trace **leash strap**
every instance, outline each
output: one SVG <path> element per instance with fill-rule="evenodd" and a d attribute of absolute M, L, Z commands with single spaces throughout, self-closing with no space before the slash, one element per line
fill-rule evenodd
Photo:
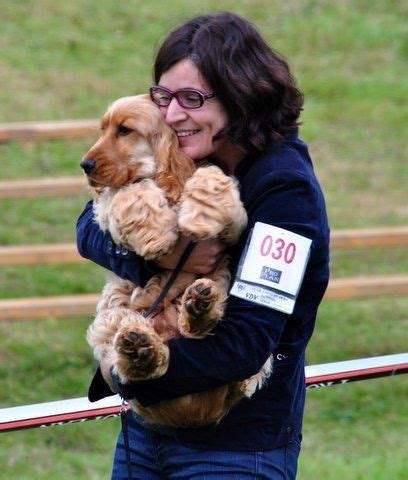
<path fill-rule="evenodd" d="M 161 293 L 154 303 L 143 315 L 144 317 L 148 317 L 157 307 L 167 294 L 177 277 L 182 269 L 190 254 L 196 245 L 194 241 L 190 241 L 185 249 L 176 266 Z"/>
<path fill-rule="evenodd" d="M 154 303 L 143 315 L 144 317 L 148 317 L 157 307 L 167 294 L 170 289 L 195 246 L 195 242 L 190 241 L 179 260 L 169 279 L 159 296 Z M 122 399 L 122 404 L 120 413 L 122 432 L 123 432 L 124 444 L 126 455 L 126 460 L 129 480 L 133 479 L 130 452 L 128 426 L 126 416 L 127 411 L 124 399 Z"/>
<path fill-rule="evenodd" d="M 124 399 L 122 399 L 122 404 L 120 414 L 122 431 L 123 433 L 124 443 L 126 456 L 126 460 L 129 480 L 130 480 L 134 477 L 132 477 L 132 472 L 130 452 L 129 439 L 127 419 L 126 418 L 127 408 L 126 410 Z"/>

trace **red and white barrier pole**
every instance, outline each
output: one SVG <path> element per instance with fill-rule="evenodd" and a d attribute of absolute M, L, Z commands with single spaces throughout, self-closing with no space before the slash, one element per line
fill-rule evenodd
<path fill-rule="evenodd" d="M 408 353 L 398 354 L 346 361 L 330 363 L 305 367 L 306 383 L 308 389 L 347 383 L 355 381 L 371 379 L 380 377 L 391 376 L 399 374 L 408 373 Z"/>
<path fill-rule="evenodd" d="M 89 402 L 85 397 L 9 408 L 0 409 L 0 431 L 8 431 L 39 427 L 44 427 L 82 422 L 89 420 L 115 417 L 119 415 L 121 406 L 121 399 L 116 395 L 93 403 Z M 308 389 L 347 383 L 355 381 L 394 375 L 408 373 L 408 353 L 399 354 L 309 366 L 305 367 L 306 381 Z"/>

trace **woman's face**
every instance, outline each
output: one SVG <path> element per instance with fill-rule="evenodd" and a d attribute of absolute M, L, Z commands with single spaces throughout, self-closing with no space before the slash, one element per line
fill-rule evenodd
<path fill-rule="evenodd" d="M 227 124 L 228 118 L 225 110 L 216 97 L 205 100 L 203 105 L 196 109 L 187 109 L 179 105 L 174 96 L 171 102 L 167 107 L 160 107 L 165 120 L 174 130 L 178 136 L 181 150 L 195 161 L 211 156 L 217 157 L 217 154 L 227 142 L 225 137 L 213 142 L 213 137 L 221 131 Z M 205 94 L 213 93 L 201 76 L 199 71 L 193 62 L 188 59 L 183 59 L 164 73 L 159 80 L 159 85 L 174 92 L 180 89 L 189 88 L 199 90 Z"/>

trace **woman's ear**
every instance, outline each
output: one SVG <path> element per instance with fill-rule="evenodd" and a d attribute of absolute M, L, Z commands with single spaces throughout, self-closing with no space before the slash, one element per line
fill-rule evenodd
<path fill-rule="evenodd" d="M 195 170 L 194 162 L 180 150 L 178 139 L 174 131 L 166 124 L 158 126 L 158 130 L 153 136 L 153 142 L 158 170 L 155 179 L 157 185 L 164 190 L 170 202 L 174 204 L 178 201 L 184 187 L 185 182 L 192 176 Z"/>

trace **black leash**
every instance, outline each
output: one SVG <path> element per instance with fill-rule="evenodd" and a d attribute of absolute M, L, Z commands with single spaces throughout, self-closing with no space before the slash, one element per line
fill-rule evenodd
<path fill-rule="evenodd" d="M 195 246 L 195 242 L 190 241 L 179 260 L 169 279 L 166 284 L 161 293 L 154 303 L 147 311 L 142 314 L 146 318 L 154 311 L 167 294 L 188 258 Z"/>
<path fill-rule="evenodd" d="M 127 421 L 126 420 L 126 414 L 127 410 L 126 408 L 124 399 L 122 397 L 122 404 L 120 412 L 121 424 L 122 431 L 123 433 L 124 443 L 128 473 L 129 479 L 130 480 L 134 477 L 132 477 L 132 472 L 130 452 L 129 438 Z"/>
<path fill-rule="evenodd" d="M 153 312 L 165 297 L 179 274 L 188 258 L 195 246 L 195 242 L 190 241 L 184 251 L 170 277 L 159 296 L 151 307 L 142 314 L 146 318 Z M 123 434 L 128 474 L 130 480 L 132 479 L 132 470 L 130 452 L 128 428 L 126 417 L 127 408 L 126 408 L 124 399 L 122 397 L 122 404 L 120 413 L 122 430 Z"/>

